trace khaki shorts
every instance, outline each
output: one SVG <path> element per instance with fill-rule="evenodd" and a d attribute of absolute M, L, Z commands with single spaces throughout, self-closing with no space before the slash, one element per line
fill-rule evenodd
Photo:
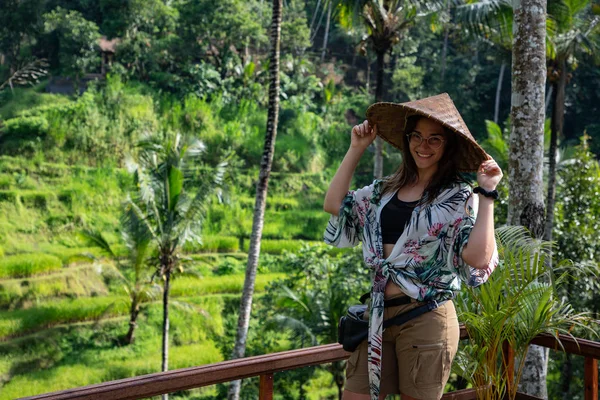
<path fill-rule="evenodd" d="M 390 326 L 383 332 L 383 348 L 381 390 L 382 395 L 401 393 L 420 400 L 436 400 L 440 399 L 449 376 L 452 362 L 457 350 L 459 339 L 459 327 L 455 309 L 452 301 L 447 301 L 440 307 L 424 314 L 400 326 Z M 347 363 L 345 389 L 353 393 L 369 394 L 369 387 L 367 363 L 367 341 L 365 340 L 351 355 Z M 386 308 L 384 312 L 384 321 L 423 304 L 414 302 L 409 304 Z"/>

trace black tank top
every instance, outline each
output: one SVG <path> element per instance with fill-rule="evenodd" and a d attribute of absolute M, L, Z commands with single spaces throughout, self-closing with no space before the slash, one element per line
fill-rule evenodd
<path fill-rule="evenodd" d="M 413 210 L 419 201 L 406 202 L 399 200 L 396 193 L 388 203 L 386 204 L 381 213 L 381 227 L 383 244 L 395 244 L 403 232 L 405 227 L 410 219 Z"/>

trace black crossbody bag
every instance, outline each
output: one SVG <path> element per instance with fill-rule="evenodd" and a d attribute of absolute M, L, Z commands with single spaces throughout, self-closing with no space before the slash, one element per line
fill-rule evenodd
<path fill-rule="evenodd" d="M 342 344 L 344 351 L 352 352 L 368 337 L 368 321 L 363 319 L 364 315 L 367 310 L 367 304 L 361 304 L 349 307 L 347 314 L 340 319 L 338 326 L 338 343 Z M 433 300 L 418 307 L 389 319 L 383 322 L 383 329 L 393 325 L 401 325 L 415 318 L 439 307 L 442 303 Z M 410 297 L 402 297 L 390 300 L 385 302 L 385 307 L 389 307 L 404 304 L 410 303 Z M 371 295 L 368 293 L 360 297 L 362 302 Z"/>

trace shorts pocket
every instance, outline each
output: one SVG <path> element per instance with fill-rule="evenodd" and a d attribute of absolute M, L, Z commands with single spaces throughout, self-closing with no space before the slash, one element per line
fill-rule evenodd
<path fill-rule="evenodd" d="M 437 342 L 439 343 L 419 344 L 413 344 L 413 349 L 418 352 L 412 372 L 413 382 L 417 388 L 423 388 L 437 386 L 442 384 L 444 370 L 446 347 L 444 342 Z"/>

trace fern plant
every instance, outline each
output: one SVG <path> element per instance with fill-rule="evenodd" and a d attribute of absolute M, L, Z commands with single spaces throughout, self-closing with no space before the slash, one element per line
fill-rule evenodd
<path fill-rule="evenodd" d="M 587 316 L 583 313 L 578 313 L 563 299 L 558 296 L 556 290 L 563 282 L 575 265 L 568 262 L 550 263 L 552 243 L 532 238 L 526 229 L 520 226 L 506 226 L 496 230 L 496 238 L 500 255 L 500 263 L 486 284 L 476 288 L 469 288 L 461 293 L 456 300 L 459 318 L 465 325 L 470 338 L 469 344 L 458 354 L 454 366 L 456 372 L 466 378 L 477 390 L 477 399 L 494 400 L 504 398 L 514 399 L 530 342 L 538 334 L 547 333 L 559 340 L 559 334 L 569 334 L 574 325 L 589 329 Z M 507 376 L 510 370 L 502 348 L 505 343 L 511 347 L 516 361 L 514 377 Z"/>

